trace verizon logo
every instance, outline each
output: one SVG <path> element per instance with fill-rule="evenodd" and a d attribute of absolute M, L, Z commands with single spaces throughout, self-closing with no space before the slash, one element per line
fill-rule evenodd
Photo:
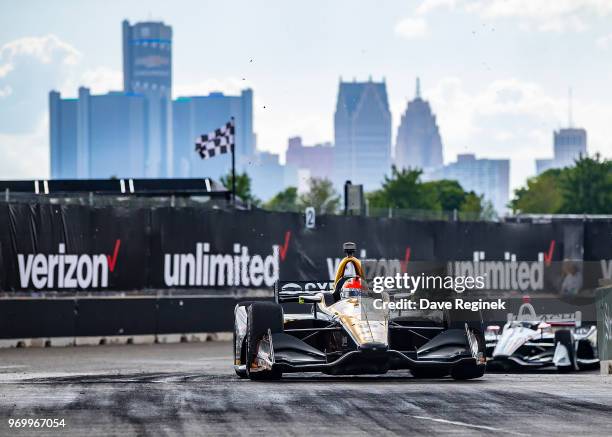
<path fill-rule="evenodd" d="M 61 289 L 66 288 L 71 289 L 104 288 L 108 287 L 108 272 L 115 269 L 121 241 L 117 239 L 112 255 L 100 254 L 91 255 L 87 254 L 66 254 L 64 243 L 58 244 L 58 254 L 18 254 L 17 257 L 19 270 L 20 284 L 22 288 L 30 288 L 30 282 L 35 289 Z"/>

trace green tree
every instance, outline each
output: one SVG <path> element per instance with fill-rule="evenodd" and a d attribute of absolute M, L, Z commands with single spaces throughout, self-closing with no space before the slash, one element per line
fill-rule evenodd
<path fill-rule="evenodd" d="M 285 211 L 287 212 L 296 211 L 297 207 L 297 199 L 298 201 L 297 188 L 295 187 L 289 187 L 284 190 L 276 194 L 274 197 L 264 204 L 264 208 L 275 211 Z"/>
<path fill-rule="evenodd" d="M 509 205 L 513 212 L 531 213 L 552 214 L 560 212 L 563 205 L 563 196 L 560 181 L 563 170 L 557 169 L 551 169 L 537 176 L 528 179 L 526 186 L 515 190 L 514 196 Z"/>
<path fill-rule="evenodd" d="M 575 166 L 563 169 L 560 181 L 563 202 L 560 209 L 560 213 L 577 214 L 612 214 L 612 161 L 603 159 L 598 153 L 594 158 L 584 157 L 576 161 Z"/>
<path fill-rule="evenodd" d="M 391 176 L 385 178 L 381 189 L 368 194 L 370 208 L 391 208 L 440 211 L 451 211 L 456 210 L 461 212 L 474 213 L 478 215 L 486 211 L 488 220 L 495 217 L 494 210 L 486 209 L 481 196 L 477 196 L 474 192 L 466 192 L 456 180 L 438 180 L 424 183 L 420 181 L 422 171 L 418 169 L 399 170 L 393 166 Z"/>
<path fill-rule="evenodd" d="M 536 177 L 529 179 L 525 187 L 515 190 L 514 197 L 510 204 L 510 206 L 514 212 L 530 213 L 595 214 L 612 214 L 612 161 L 603 159 L 598 154 L 593 157 L 582 157 L 576 161 L 574 166 L 561 169 L 549 170 Z"/>
<path fill-rule="evenodd" d="M 245 202 L 249 202 L 254 205 L 258 205 L 261 201 L 252 194 L 251 187 L 251 180 L 247 173 L 243 172 L 244 173 L 236 173 L 236 196 L 243 200 Z M 220 180 L 222 185 L 227 189 L 231 191 L 232 189 L 232 176 L 231 171 L 228 175 L 222 176 Z"/>
<path fill-rule="evenodd" d="M 399 170 L 393 165 L 391 177 L 386 175 L 381 189 L 368 194 L 368 200 L 371 208 L 388 208 L 411 209 L 440 210 L 440 205 L 431 186 L 425 186 L 419 181 L 423 170 L 417 169 L 403 169 Z"/>
<path fill-rule="evenodd" d="M 317 214 L 332 214 L 338 211 L 340 204 L 340 197 L 334 189 L 331 181 L 327 179 L 323 179 L 311 178 L 309 181 L 309 191 L 299 196 L 298 201 L 298 208 L 303 209 L 309 206 L 311 206 L 315 208 Z"/>
<path fill-rule="evenodd" d="M 453 180 L 438 180 L 436 181 L 427 182 L 422 184 L 425 191 L 429 195 L 435 197 L 441 210 L 449 211 L 456 210 L 460 210 L 462 206 L 466 201 L 468 195 L 457 181 Z"/>

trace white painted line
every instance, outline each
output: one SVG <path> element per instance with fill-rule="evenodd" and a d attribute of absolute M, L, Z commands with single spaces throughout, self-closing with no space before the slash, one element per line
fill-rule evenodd
<path fill-rule="evenodd" d="M 120 185 L 121 193 L 124 194 L 126 190 L 125 187 L 125 183 L 124 179 L 121 179 L 120 181 Z"/>
<path fill-rule="evenodd" d="M 43 181 L 44 192 L 45 194 L 49 194 L 49 192 L 48 181 L 46 180 Z"/>
<path fill-rule="evenodd" d="M 515 435 L 525 435 L 523 434 L 512 431 L 499 428 L 492 427 L 480 425 L 476 425 L 467 423 L 436 418 L 424 416 L 411 416 L 418 419 L 434 421 L 434 422 L 443 423 L 451 425 L 455 425 L 460 426 L 477 429 L 481 429 L 489 431 L 500 432 Z"/>

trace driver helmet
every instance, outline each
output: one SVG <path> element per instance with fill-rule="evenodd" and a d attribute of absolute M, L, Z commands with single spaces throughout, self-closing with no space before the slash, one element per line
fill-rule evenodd
<path fill-rule="evenodd" d="M 341 289 L 341 298 L 358 297 L 362 295 L 364 289 L 362 281 L 360 277 L 353 277 L 346 280 Z"/>

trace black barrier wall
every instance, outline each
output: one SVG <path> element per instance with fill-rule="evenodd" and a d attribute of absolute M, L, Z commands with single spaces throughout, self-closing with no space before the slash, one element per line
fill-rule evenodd
<path fill-rule="evenodd" d="M 211 332 L 225 329 L 240 290 L 270 289 L 276 279 L 291 280 L 329 279 L 342 255 L 341 248 L 344 241 L 356 241 L 360 258 L 373 259 L 371 276 L 404 271 L 409 263 L 508 259 L 554 262 L 568 259 L 589 261 L 594 282 L 612 273 L 612 221 L 592 221 L 539 223 L 429 222 L 358 217 L 318 216 L 316 229 L 305 229 L 303 215 L 260 211 L 230 211 L 188 207 L 136 208 L 132 206 L 91 207 L 76 205 L 0 204 L 0 298 L 0 338 L 54 336 L 139 334 L 173 332 Z M 160 295 L 181 295 L 186 293 L 201 300 L 184 301 L 159 299 Z M 125 293 L 131 298 L 117 299 L 117 293 Z"/>
<path fill-rule="evenodd" d="M 356 241 L 360 257 L 386 262 L 472 260 L 477 253 L 486 260 L 502 260 L 512 254 L 517 260 L 532 261 L 544 258 L 550 262 L 574 259 L 596 261 L 612 259 L 612 224 L 608 222 L 552 223 L 416 222 L 399 219 L 378 219 L 358 217 L 324 216 L 317 218 L 317 229 L 306 229 L 300 214 L 257 211 L 228 211 L 193 208 L 154 208 L 108 207 L 94 208 L 85 206 L 2 204 L 0 208 L 0 293 L 50 291 L 72 292 L 137 291 L 172 289 L 217 290 L 225 288 L 267 288 L 277 279 L 304 280 L 329 278 L 337 258 L 342 257 L 341 248 L 344 241 Z"/>

